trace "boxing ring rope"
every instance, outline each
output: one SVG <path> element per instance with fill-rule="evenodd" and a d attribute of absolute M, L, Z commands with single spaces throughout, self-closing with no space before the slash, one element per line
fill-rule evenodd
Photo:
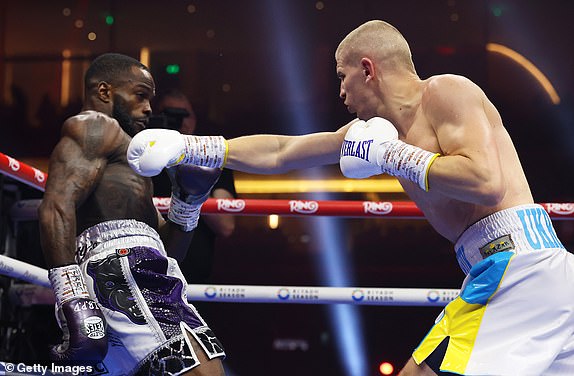
<path fill-rule="evenodd" d="M 270 214 L 289 216 L 331 216 L 354 217 L 375 217 L 417 219 L 424 218 L 423 214 L 413 202 L 401 202 L 345 201 L 285 200 L 245 199 L 217 199 L 209 198 L 202 207 L 202 213 L 209 214 L 272 215 Z M 47 174 L 35 168 L 8 156 L 0 152 L 0 173 L 4 174 L 41 191 L 44 191 L 47 178 Z M 574 203 L 540 203 L 554 220 L 574 219 Z M 154 203 L 161 213 L 166 213 L 169 206 L 169 198 L 161 197 L 153 197 Z M 35 210 L 33 202 L 29 208 L 24 202 L 21 209 L 22 213 L 15 210 L 14 215 L 31 216 Z"/>
<path fill-rule="evenodd" d="M 188 285 L 187 290 L 188 300 L 199 301 L 237 302 L 248 303 L 281 303 L 326 304 L 347 303 L 361 305 L 373 305 L 436 306 L 445 305 L 457 296 L 458 289 L 414 288 L 319 287 L 315 286 L 260 286 L 238 285 Z M 226 199 L 208 199 L 202 208 L 202 213 L 215 214 L 303 216 L 329 216 L 422 219 L 423 215 L 413 202 L 334 201 L 292 200 Z M 26 164 L 0 153 L 0 172 L 34 188 L 44 191 L 47 174 Z M 49 284 L 46 270 L 0 254 L 0 274 L 49 288 Z M 16 221 L 37 219 L 37 207 L 42 200 L 23 200 L 16 203 L 11 210 L 12 219 Z M 574 203 L 543 203 L 541 204 L 554 220 L 574 220 Z M 155 197 L 154 204 L 164 214 L 169 206 L 169 198 Z"/>

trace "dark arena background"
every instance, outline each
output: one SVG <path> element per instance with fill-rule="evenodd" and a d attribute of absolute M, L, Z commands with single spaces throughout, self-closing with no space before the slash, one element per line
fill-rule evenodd
<path fill-rule="evenodd" d="M 352 119 L 339 97 L 339 83 L 335 71 L 334 51 L 342 37 L 369 19 L 383 19 L 395 25 L 409 41 L 417 71 L 422 78 L 444 73 L 462 74 L 479 84 L 498 108 L 518 151 L 537 203 L 563 203 L 562 210 L 574 210 L 574 3 L 570 1 L 356 0 L 243 0 L 95 1 L 83 0 L 23 1 L 4 0 L 0 6 L 0 152 L 49 174 L 48 158 L 59 137 L 62 121 L 80 110 L 83 90 L 82 76 L 93 58 L 104 52 L 121 52 L 147 63 L 155 77 L 158 93 L 176 88 L 189 96 L 198 118 L 197 134 L 231 137 L 260 133 L 298 134 L 334 130 Z M 213 260 L 206 266 L 211 272 L 205 294 L 218 290 L 236 302 L 202 301 L 196 305 L 226 347 L 225 369 L 229 376 L 362 376 L 395 375 L 441 312 L 442 306 L 375 304 L 313 304 L 319 287 L 387 288 L 458 289 L 464 276 L 456 261 L 452 245 L 434 232 L 424 219 L 263 214 L 237 215 L 235 231 L 228 238 L 217 238 Z M 344 180 L 337 166 L 263 176 L 235 172 L 235 183 L 239 200 L 323 200 L 388 202 L 409 201 L 395 180 L 386 176 L 359 181 Z M 60 341 L 53 308 L 39 290 L 15 278 L 0 275 L 0 362 L 46 363 L 48 345 Z M 36 219 L 15 216 L 14 209 L 22 200 L 42 199 L 42 192 L 12 177 L 0 175 L 1 254 L 44 268 Z M 240 302 L 246 291 L 230 286 L 277 286 L 278 302 Z M 568 250 L 574 250 L 574 221 L 556 220 L 558 235 Z M 289 304 L 282 299 L 289 293 L 310 304 Z"/>

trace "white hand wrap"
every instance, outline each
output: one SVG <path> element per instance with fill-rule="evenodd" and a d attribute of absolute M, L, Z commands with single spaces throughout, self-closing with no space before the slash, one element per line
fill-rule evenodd
<path fill-rule="evenodd" d="M 72 265 L 63 266 L 50 269 L 49 274 L 49 279 L 55 294 L 57 305 L 59 307 L 67 301 L 76 298 L 84 298 L 89 299 L 87 287 L 80 269 L 79 265 L 75 264 L 70 264 Z"/>
<path fill-rule="evenodd" d="M 393 176 L 402 177 L 418 184 L 420 188 L 426 191 L 429 191 L 428 180 L 428 172 L 432 163 L 440 155 L 437 153 L 433 153 L 412 145 L 403 142 L 399 140 L 392 140 L 384 143 L 378 151 L 377 156 L 377 164 L 382 167 L 382 172 Z"/>
<path fill-rule="evenodd" d="M 181 163 L 212 168 L 221 168 L 225 165 L 227 154 L 227 142 L 223 136 L 188 136 L 184 136 L 185 142 L 185 153 L 174 163 L 170 164 L 170 167 Z"/>
<path fill-rule="evenodd" d="M 207 196 L 191 203 L 188 203 L 180 199 L 176 194 L 172 193 L 170 205 L 168 212 L 168 219 L 172 222 L 180 226 L 183 231 L 187 232 L 191 231 L 197 227 L 199 219 L 201 207 L 207 198 Z"/>

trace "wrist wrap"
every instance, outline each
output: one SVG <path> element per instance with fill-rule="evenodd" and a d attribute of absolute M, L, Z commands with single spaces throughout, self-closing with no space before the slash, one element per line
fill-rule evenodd
<path fill-rule="evenodd" d="M 183 231 L 187 232 L 191 231 L 197 227 L 199 219 L 201 207 L 203 203 L 208 198 L 208 194 L 202 197 L 194 200 L 187 200 L 185 201 L 179 198 L 177 194 L 173 193 L 172 192 L 170 206 L 168 212 L 168 219 L 172 222 L 180 226 Z"/>
<path fill-rule="evenodd" d="M 393 140 L 384 143 L 377 156 L 377 164 L 381 166 L 383 172 L 390 175 L 405 178 L 417 184 L 422 190 L 429 191 L 428 180 L 428 172 L 432 163 L 440 155 L 437 153 L 433 153 L 420 148 L 416 146 L 405 143 L 399 140 Z"/>
<path fill-rule="evenodd" d="M 227 140 L 221 136 L 184 136 L 185 142 L 185 157 L 178 163 L 189 164 L 212 168 L 222 168 L 226 162 L 228 150 Z"/>
<path fill-rule="evenodd" d="M 60 307 L 65 302 L 75 298 L 84 298 L 89 299 L 88 290 L 81 272 L 79 265 L 75 264 L 53 268 L 49 270 L 49 279 L 53 289 L 58 307 Z"/>

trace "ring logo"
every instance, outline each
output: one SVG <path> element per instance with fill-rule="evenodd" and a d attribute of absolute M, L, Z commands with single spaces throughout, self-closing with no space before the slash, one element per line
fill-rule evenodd
<path fill-rule="evenodd" d="M 280 300 L 285 300 L 289 299 L 290 295 L 289 289 L 285 288 L 282 288 L 278 290 L 277 295 Z"/>
<path fill-rule="evenodd" d="M 317 212 L 319 206 L 318 202 L 314 201 L 313 201 L 290 200 L 289 202 L 290 212 L 295 212 L 305 214 L 311 214 Z"/>
<path fill-rule="evenodd" d="M 380 202 L 364 201 L 363 204 L 364 212 L 367 213 L 378 215 L 384 215 L 388 214 L 392 211 L 393 207 L 393 206 L 391 202 Z"/>
<path fill-rule="evenodd" d="M 33 168 L 34 172 L 34 176 L 35 180 L 41 183 L 44 182 L 45 178 L 45 177 L 44 173 L 39 170 L 35 168 Z"/>
<path fill-rule="evenodd" d="M 9 157 L 8 156 L 9 167 L 14 171 L 18 171 L 20 168 L 20 164 L 16 159 Z"/>
<path fill-rule="evenodd" d="M 0 270 L 6 273 L 11 274 L 14 270 L 14 268 L 8 264 L 3 261 L 0 260 Z"/>
<path fill-rule="evenodd" d="M 211 299 L 216 297 L 217 293 L 216 288 L 212 286 L 209 286 L 205 288 L 204 294 L 207 298 Z"/>
<path fill-rule="evenodd" d="M 352 293 L 352 297 L 353 301 L 359 302 L 363 300 L 365 296 L 364 291 L 360 289 L 355 289 Z"/>
<path fill-rule="evenodd" d="M 554 203 L 550 204 L 547 204 L 547 208 L 548 212 L 557 214 L 562 215 L 569 215 L 574 213 L 574 204 L 572 203 Z"/>
<path fill-rule="evenodd" d="M 430 290 L 427 294 L 427 300 L 432 303 L 438 302 L 437 301 L 440 299 L 440 295 L 438 291 L 434 290 Z"/>
<path fill-rule="evenodd" d="M 245 299 L 246 297 L 246 292 L 244 288 L 238 287 L 226 287 L 222 286 L 218 288 L 219 296 L 220 299 L 230 299 L 234 300 L 241 299 Z"/>
<path fill-rule="evenodd" d="M 394 295 L 393 290 L 387 289 L 366 289 L 364 293 L 365 293 L 365 300 L 371 302 L 389 302 L 394 301 Z"/>
<path fill-rule="evenodd" d="M 240 212 L 244 210 L 246 206 L 246 205 L 245 201 L 240 199 L 217 199 L 217 210 L 219 211 L 234 212 Z"/>

